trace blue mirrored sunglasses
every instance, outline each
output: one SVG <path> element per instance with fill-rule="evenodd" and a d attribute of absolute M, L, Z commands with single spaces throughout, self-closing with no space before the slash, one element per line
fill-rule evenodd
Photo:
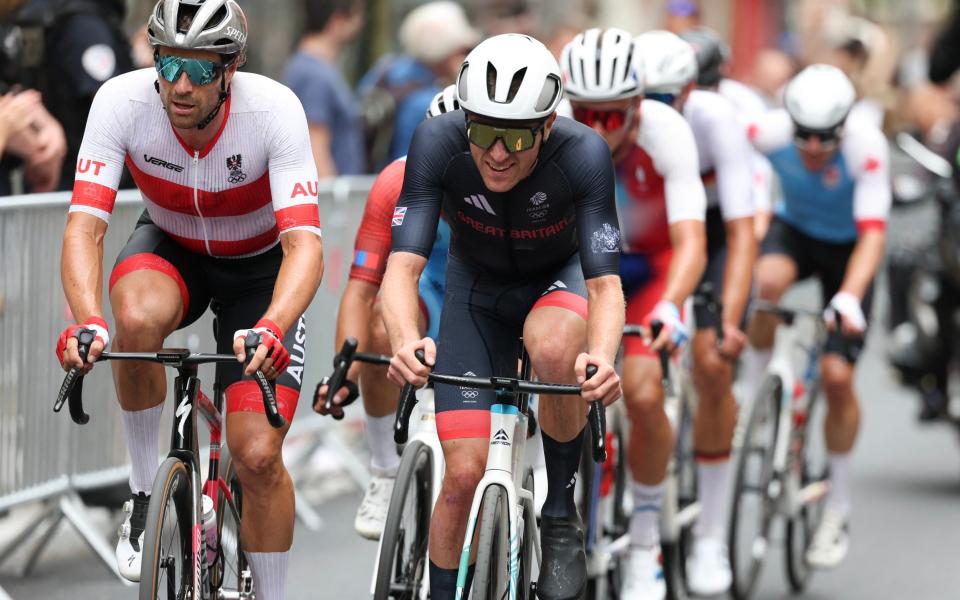
<path fill-rule="evenodd" d="M 214 81 L 224 67 L 224 65 L 207 60 L 181 57 L 172 55 L 156 57 L 155 66 L 158 74 L 170 83 L 175 83 L 184 71 L 187 75 L 190 81 L 196 85 L 206 85 Z"/>

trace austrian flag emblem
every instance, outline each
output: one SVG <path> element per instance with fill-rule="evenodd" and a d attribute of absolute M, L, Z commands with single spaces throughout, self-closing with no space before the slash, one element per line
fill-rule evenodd
<path fill-rule="evenodd" d="M 407 207 L 395 207 L 392 219 L 392 226 L 401 226 L 403 222 L 405 215 L 407 211 Z"/>

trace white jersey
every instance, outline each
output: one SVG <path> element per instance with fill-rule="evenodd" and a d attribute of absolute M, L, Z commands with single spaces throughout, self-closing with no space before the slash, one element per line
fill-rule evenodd
<path fill-rule="evenodd" d="M 752 119 L 770 109 L 759 92 L 741 82 L 724 77 L 719 83 L 718 90 L 719 94 L 729 100 L 736 109 L 738 117 L 743 127 L 747 127 Z M 756 212 L 770 213 L 772 209 L 774 191 L 773 172 L 772 166 L 765 156 L 751 147 L 751 194 Z"/>
<path fill-rule="evenodd" d="M 679 113 L 665 104 L 651 100 L 642 100 L 640 110 L 640 124 L 636 144 L 629 154 L 617 164 L 617 199 L 622 221 L 622 229 L 628 250 L 635 252 L 656 252 L 671 248 L 667 225 L 686 220 L 705 220 L 706 197 L 701 179 L 696 144 L 690 127 Z"/>
<path fill-rule="evenodd" d="M 153 223 L 188 251 L 221 257 L 239 257 L 259 254 L 275 246 L 281 233 L 304 229 L 320 236 L 317 172 L 312 154 L 304 111 L 297 97 L 284 85 L 254 73 L 235 73 L 230 96 L 221 108 L 225 117 L 213 140 L 199 151 L 187 146 L 173 128 L 153 84 L 158 76 L 152 67 L 117 76 L 102 85 L 92 105 L 80 150 L 70 211 L 84 212 L 109 221 L 124 164 L 130 169 Z"/>
<path fill-rule="evenodd" d="M 704 90 L 692 90 L 683 106 L 683 114 L 692 129 L 697 146 L 700 170 L 707 196 L 707 207 L 719 206 L 724 222 L 754 215 L 754 204 L 751 193 L 751 147 L 733 105 L 718 93 Z"/>

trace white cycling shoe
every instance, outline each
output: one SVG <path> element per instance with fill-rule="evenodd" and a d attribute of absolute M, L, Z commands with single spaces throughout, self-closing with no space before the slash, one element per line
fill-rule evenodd
<path fill-rule="evenodd" d="M 396 479 L 395 477 L 387 477 L 374 475 L 371 479 L 363 499 L 358 509 L 354 524 L 355 529 L 360 536 L 374 541 L 379 540 L 384 528 L 390 500 Z"/>
<path fill-rule="evenodd" d="M 700 596 L 711 596 L 725 593 L 729 590 L 732 583 L 732 574 L 726 545 L 722 540 L 710 537 L 694 538 L 691 555 L 687 560 L 686 571 L 688 586 L 691 593 Z"/>
<path fill-rule="evenodd" d="M 825 510 L 820 524 L 814 534 L 813 538 L 805 556 L 807 564 L 811 567 L 817 569 L 830 569 L 839 565 L 848 553 L 849 547 L 849 537 L 847 520 L 836 512 Z"/>
<path fill-rule="evenodd" d="M 632 547 L 629 555 L 627 567 L 620 595 L 621 600 L 663 600 L 666 596 L 666 585 L 663 573 L 661 552 L 659 546 L 651 548 Z"/>
<path fill-rule="evenodd" d="M 126 579 L 132 582 L 140 582 L 143 535 L 149 501 L 149 496 L 141 493 L 134 496 L 123 504 L 124 519 L 119 528 L 119 539 L 116 549 L 116 556 L 119 573 Z"/>

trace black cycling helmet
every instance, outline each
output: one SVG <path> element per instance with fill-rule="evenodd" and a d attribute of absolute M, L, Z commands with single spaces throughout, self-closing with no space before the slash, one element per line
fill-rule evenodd
<path fill-rule="evenodd" d="M 689 43 L 694 49 L 697 57 L 698 69 L 697 85 L 703 87 L 712 87 L 718 84 L 722 77 L 722 68 L 729 59 L 730 55 L 729 48 L 715 31 L 705 27 L 698 27 L 681 32 L 680 37 Z"/>

